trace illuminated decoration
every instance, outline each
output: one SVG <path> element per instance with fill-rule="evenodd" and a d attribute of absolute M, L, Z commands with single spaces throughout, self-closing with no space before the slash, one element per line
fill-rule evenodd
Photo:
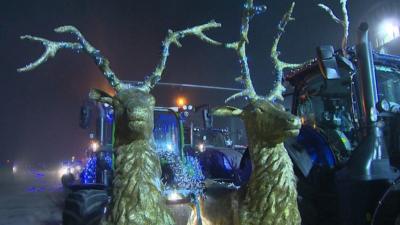
<path fill-rule="evenodd" d="M 399 37 L 400 37 L 400 23 L 395 20 L 386 20 L 380 25 L 379 30 L 379 37 L 377 41 L 378 42 L 378 46 L 382 46 L 390 42 Z"/>
<path fill-rule="evenodd" d="M 94 183 L 96 183 L 96 164 L 97 160 L 95 156 L 92 156 L 88 158 L 86 165 L 82 173 L 81 174 L 81 182 L 85 184 Z"/>
<path fill-rule="evenodd" d="M 190 156 L 185 157 L 185 159 L 181 161 L 180 157 L 167 151 L 160 154 L 160 159 L 167 163 L 165 164 L 170 170 L 170 174 L 166 176 L 172 175 L 172 180 L 163 180 L 165 183 L 164 194 L 169 201 L 178 201 L 184 198 L 189 198 L 193 201 L 193 196 L 204 196 L 204 192 L 205 184 L 204 185 L 205 176 L 203 175 L 199 161 L 195 158 Z"/>
<path fill-rule="evenodd" d="M 92 183 L 96 183 L 97 162 L 97 158 L 96 154 L 93 154 L 89 157 L 88 158 L 86 164 L 82 172 L 80 177 L 81 179 L 81 183 L 88 184 Z M 113 164 L 112 153 L 110 153 L 104 155 L 104 159 L 106 162 L 108 168 L 111 169 Z"/>
<path fill-rule="evenodd" d="M 182 97 L 178 97 L 176 100 L 176 103 L 178 107 L 182 107 L 186 105 L 187 105 L 187 100 L 186 98 L 181 96 Z"/>
<path fill-rule="evenodd" d="M 154 117 L 154 125 L 153 134 L 156 141 L 156 152 L 161 152 L 167 150 L 176 154 L 179 154 L 179 136 L 178 119 L 174 114 L 170 113 L 156 113 Z"/>

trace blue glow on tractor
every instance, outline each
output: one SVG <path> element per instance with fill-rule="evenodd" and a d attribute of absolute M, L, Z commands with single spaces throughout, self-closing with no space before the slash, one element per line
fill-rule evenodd
<path fill-rule="evenodd" d="M 96 166 L 97 160 L 96 156 L 92 156 L 88 158 L 86 165 L 81 175 L 81 182 L 85 184 L 94 183 L 96 182 Z"/>
<path fill-rule="evenodd" d="M 223 162 L 225 169 L 230 170 L 232 170 L 233 169 L 230 163 L 226 157 L 223 157 Z"/>

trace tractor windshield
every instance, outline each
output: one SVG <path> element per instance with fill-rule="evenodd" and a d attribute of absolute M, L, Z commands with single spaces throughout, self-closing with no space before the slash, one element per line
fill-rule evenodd
<path fill-rule="evenodd" d="M 176 115 L 170 111 L 155 111 L 154 116 L 154 130 L 153 132 L 155 140 L 157 152 L 169 152 L 179 154 L 179 149 L 180 144 L 179 139 L 180 141 L 179 123 L 178 119 Z"/>
<path fill-rule="evenodd" d="M 384 99 L 390 102 L 400 104 L 400 70 L 396 70 L 392 68 L 388 67 L 380 66 L 376 66 L 376 71 L 378 88 L 378 92 L 379 98 L 380 100 Z"/>

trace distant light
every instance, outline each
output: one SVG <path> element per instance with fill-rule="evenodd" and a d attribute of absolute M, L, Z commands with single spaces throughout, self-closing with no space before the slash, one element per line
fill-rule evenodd
<path fill-rule="evenodd" d="M 59 177 L 61 177 L 66 174 L 68 174 L 68 172 L 69 172 L 67 167 L 66 166 L 62 166 L 58 171 Z"/>
<path fill-rule="evenodd" d="M 167 145 L 167 149 L 171 151 L 173 149 L 171 144 L 167 144 L 166 147 Z"/>
<path fill-rule="evenodd" d="M 200 152 L 204 152 L 205 151 L 205 147 L 203 143 L 199 144 L 198 143 L 198 148 Z"/>
<path fill-rule="evenodd" d="M 182 107 L 186 105 L 187 103 L 187 99 L 184 97 L 178 97 L 176 101 L 176 103 L 178 107 Z"/>
<path fill-rule="evenodd" d="M 14 165 L 12 169 L 13 170 L 13 174 L 16 174 L 17 172 L 17 166 Z"/>
<path fill-rule="evenodd" d="M 381 46 L 399 37 L 400 37 L 400 23 L 395 20 L 384 20 L 386 21 L 382 22 L 379 28 L 379 45 Z"/>
<path fill-rule="evenodd" d="M 178 193 L 175 191 L 174 191 L 170 193 L 167 198 L 168 198 L 169 201 L 177 201 L 182 199 L 182 196 Z"/>
<path fill-rule="evenodd" d="M 97 151 L 99 147 L 99 143 L 97 141 L 93 141 L 91 144 L 91 148 L 93 152 L 96 152 Z"/>

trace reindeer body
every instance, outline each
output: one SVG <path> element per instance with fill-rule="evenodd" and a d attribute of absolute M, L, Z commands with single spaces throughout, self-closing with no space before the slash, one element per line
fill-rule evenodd
<path fill-rule="evenodd" d="M 170 225 L 175 224 L 173 219 L 165 204 L 165 201 L 162 195 L 161 176 L 161 168 L 159 158 L 155 151 L 153 132 L 153 111 L 155 102 L 153 96 L 137 89 L 128 89 L 122 91 L 115 97 L 114 104 L 116 112 L 116 147 L 117 151 L 115 175 L 113 185 L 113 196 L 110 208 L 111 212 L 104 224 L 117 225 Z"/>
<path fill-rule="evenodd" d="M 265 143 L 258 143 L 250 145 L 251 153 L 253 159 L 253 173 L 248 184 L 246 192 L 246 196 L 242 204 L 240 212 L 240 224 L 259 225 L 291 225 L 300 224 L 300 216 L 297 207 L 297 201 L 296 182 L 292 167 L 292 163 L 282 143 L 270 147 Z"/>
<path fill-rule="evenodd" d="M 243 117 L 249 139 L 249 147 L 253 168 L 252 174 L 248 183 L 244 200 L 240 210 L 240 218 L 241 224 L 256 225 L 291 225 L 300 224 L 300 215 L 298 210 L 297 201 L 296 179 L 294 174 L 292 162 L 282 142 L 289 136 L 297 134 L 300 127 L 300 122 L 298 118 L 284 111 L 270 102 L 264 100 L 260 100 L 251 104 L 243 110 Z"/>
<path fill-rule="evenodd" d="M 302 223 L 298 209 L 297 201 L 296 178 L 293 169 L 293 165 L 282 142 L 288 137 L 293 136 L 298 134 L 301 124 L 299 118 L 285 111 L 280 105 L 272 103 L 265 99 L 258 98 L 249 103 L 243 110 L 230 107 L 222 107 L 215 110 L 213 114 L 219 116 L 237 116 L 241 117 L 245 124 L 248 138 L 250 155 L 253 169 L 249 182 L 238 191 L 230 196 L 221 196 L 223 204 L 218 207 L 225 208 L 228 204 L 232 214 L 224 213 L 224 215 L 230 215 L 222 221 L 220 217 L 211 214 L 217 207 L 205 203 L 204 214 L 211 222 L 210 224 L 227 225 L 237 224 L 244 225 L 298 225 Z"/>

